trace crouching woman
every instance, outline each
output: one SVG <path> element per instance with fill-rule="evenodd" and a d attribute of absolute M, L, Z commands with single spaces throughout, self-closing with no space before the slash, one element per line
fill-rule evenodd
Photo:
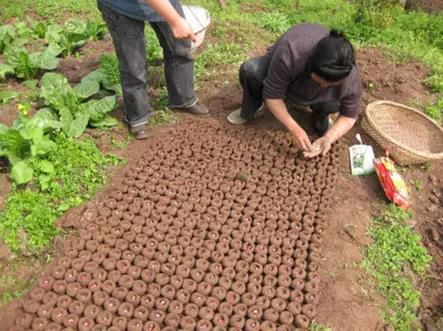
<path fill-rule="evenodd" d="M 262 113 L 265 105 L 270 111 L 292 134 L 298 147 L 304 152 L 305 157 L 313 157 L 320 154 L 324 155 L 331 149 L 331 144 L 339 139 L 352 128 L 361 111 L 361 103 L 362 85 L 358 67 L 355 62 L 355 52 L 353 46 L 343 34 L 335 30 L 330 30 L 317 24 L 306 23 L 295 26 L 285 33 L 270 49 L 266 55 L 248 60 L 240 67 L 240 80 L 243 90 L 242 107 L 229 114 L 228 121 L 233 124 L 243 124 L 252 120 Z M 309 107 L 312 111 L 312 126 L 321 137 L 312 143 L 306 132 L 290 115 L 285 104 L 285 98 L 298 105 Z M 329 114 L 339 112 L 338 117 L 334 124 L 330 125 Z"/>

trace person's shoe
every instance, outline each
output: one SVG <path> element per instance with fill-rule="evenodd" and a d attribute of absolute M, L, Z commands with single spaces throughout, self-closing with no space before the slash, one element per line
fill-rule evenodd
<path fill-rule="evenodd" d="M 241 117 L 241 108 L 238 109 L 230 113 L 227 118 L 228 122 L 235 125 L 241 125 L 246 123 L 250 120 L 245 119 Z M 255 114 L 254 118 L 257 118 L 264 114 L 264 103 L 257 111 Z"/>
<path fill-rule="evenodd" d="M 188 107 L 171 108 L 173 109 L 171 110 L 178 110 L 187 112 L 195 115 L 199 115 L 203 116 L 205 115 L 209 115 L 209 111 L 210 112 L 207 106 L 198 101 L 192 105 Z"/>
<path fill-rule="evenodd" d="M 134 138 L 138 140 L 143 140 L 148 138 L 149 136 L 147 128 L 147 125 L 143 124 L 145 125 L 139 125 L 134 127 L 130 127 L 129 129 Z"/>

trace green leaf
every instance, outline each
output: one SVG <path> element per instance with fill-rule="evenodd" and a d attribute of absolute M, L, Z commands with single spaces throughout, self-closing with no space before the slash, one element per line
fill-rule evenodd
<path fill-rule="evenodd" d="M 55 57 L 61 54 L 63 50 L 58 44 L 52 43 L 50 44 L 49 44 L 45 51 L 46 52 L 51 55 L 55 56 Z"/>
<path fill-rule="evenodd" d="M 40 175 L 38 178 L 39 184 L 42 190 L 45 190 L 49 188 L 49 184 L 52 180 L 53 177 L 49 175 Z"/>
<path fill-rule="evenodd" d="M 90 38 L 94 40 L 99 40 L 103 38 L 106 33 L 107 29 L 106 28 L 106 24 L 102 21 L 88 21 L 86 24 L 86 33 L 89 37 Z"/>
<path fill-rule="evenodd" d="M 53 53 L 52 49 L 47 48 L 46 50 L 41 53 L 37 53 L 35 57 L 35 64 L 38 68 L 46 70 L 53 70 L 57 68 L 59 60 Z"/>
<path fill-rule="evenodd" d="M 65 131 L 68 137 L 71 137 L 76 138 L 81 136 L 84 132 L 88 124 L 90 116 L 86 113 L 77 113 L 75 118 L 71 123 L 68 129 Z"/>
<path fill-rule="evenodd" d="M 7 75 L 11 74 L 12 76 L 14 73 L 14 67 L 8 64 L 6 64 L 0 63 L 0 80 L 4 80 L 5 79 Z"/>
<path fill-rule="evenodd" d="M 71 114 L 70 110 L 65 107 L 62 107 L 59 111 L 60 115 L 60 119 L 62 124 L 63 131 L 66 133 L 67 133 L 74 119 L 72 114 Z"/>
<path fill-rule="evenodd" d="M 40 155 L 44 155 L 53 150 L 56 148 L 56 144 L 52 141 L 50 139 L 48 136 L 42 136 L 42 137 L 37 140 L 38 141 L 32 141 L 34 142 L 31 146 L 31 154 L 34 156 Z"/>
<path fill-rule="evenodd" d="M 91 81 L 95 81 L 100 84 L 102 84 L 105 78 L 105 76 L 102 70 L 98 69 L 91 72 L 87 75 L 82 78 L 81 82 Z"/>
<path fill-rule="evenodd" d="M 26 45 L 29 41 L 29 39 L 27 38 L 15 38 L 10 44 L 11 47 L 21 47 Z"/>
<path fill-rule="evenodd" d="M 33 22 L 31 28 L 34 36 L 40 39 L 42 39 L 44 38 L 47 31 L 47 24 L 43 21 L 36 21 L 38 22 Z"/>
<path fill-rule="evenodd" d="M 33 36 L 33 32 L 31 28 L 28 27 L 26 23 L 22 21 L 23 22 L 18 22 L 15 24 L 15 28 L 17 32 L 17 34 L 21 37 L 31 37 Z"/>
<path fill-rule="evenodd" d="M 97 122 L 103 119 L 105 114 L 111 112 L 115 106 L 116 102 L 116 96 L 109 96 L 98 100 L 92 100 L 82 104 L 81 107 L 82 112 L 89 114 L 92 122 Z"/>
<path fill-rule="evenodd" d="M 6 47 L 11 44 L 15 36 L 15 28 L 11 25 L 3 25 L 1 26 L 0 27 L 0 53 L 3 53 Z"/>
<path fill-rule="evenodd" d="M 42 138 L 44 133 L 42 128 L 37 127 L 33 127 L 25 124 L 19 130 L 20 134 L 24 139 L 29 140 L 33 140 L 34 142 L 38 141 Z"/>
<path fill-rule="evenodd" d="M 67 80 L 63 75 L 56 73 L 47 73 L 42 77 L 41 90 L 40 95 L 44 100 L 46 104 L 58 110 L 58 111 L 67 104 L 67 98 L 69 94 L 74 95 L 74 92 Z"/>
<path fill-rule="evenodd" d="M 0 90 L 0 104 L 5 104 L 12 100 L 16 99 L 16 98 L 21 94 L 15 91 Z"/>
<path fill-rule="evenodd" d="M 99 92 L 100 88 L 100 86 L 98 82 L 94 80 L 82 80 L 82 82 L 75 86 L 74 89 L 78 97 L 82 99 L 86 99 Z"/>
<path fill-rule="evenodd" d="M 103 55 L 100 60 L 100 69 L 102 70 L 104 77 L 103 81 L 103 85 L 105 89 L 114 91 L 118 96 L 122 96 L 122 92 L 120 82 L 120 76 L 118 60 L 116 56 L 107 54 L 109 55 Z"/>
<path fill-rule="evenodd" d="M 90 121 L 90 124 L 92 127 L 99 128 L 103 129 L 108 128 L 115 126 L 119 124 L 119 121 L 116 119 L 108 115 L 104 115 L 106 116 L 102 119 L 98 121 Z"/>
<path fill-rule="evenodd" d="M 56 116 L 50 108 L 42 108 L 33 115 L 30 121 L 29 125 L 33 127 L 38 127 L 44 130 L 51 128 L 52 129 L 58 129 L 62 127 L 62 123 L 58 120 Z"/>
<path fill-rule="evenodd" d="M 38 84 L 38 80 L 36 79 L 29 79 L 31 80 L 27 80 L 22 83 L 23 86 L 27 88 L 32 89 L 36 88 Z"/>
<path fill-rule="evenodd" d="M 15 164 L 27 157 L 30 153 L 30 142 L 23 138 L 20 134 L 18 130 L 14 128 L 9 128 L 4 125 L 0 123 L 0 156 L 6 156 L 11 164 Z"/>
<path fill-rule="evenodd" d="M 38 70 L 38 66 L 36 65 L 35 60 L 36 55 L 34 54 L 31 56 L 25 48 L 8 47 L 5 52 L 8 63 L 14 67 L 15 75 L 19 78 L 29 79 L 34 78 Z"/>
<path fill-rule="evenodd" d="M 47 174 L 53 174 L 55 170 L 54 169 L 54 165 L 50 162 L 46 160 L 41 160 L 39 163 L 39 169 L 43 172 Z"/>
<path fill-rule="evenodd" d="M 46 30 L 45 37 L 46 41 L 49 45 L 54 44 L 59 44 L 63 35 L 63 29 L 60 25 L 56 24 L 52 24 L 47 27 L 47 32 Z"/>
<path fill-rule="evenodd" d="M 22 162 L 19 162 L 13 166 L 11 172 L 11 176 L 15 183 L 20 185 L 28 182 L 32 180 L 33 175 L 33 171 L 31 167 L 24 161 L 20 161 Z"/>
<path fill-rule="evenodd" d="M 67 20 L 64 26 L 65 28 L 65 32 L 69 34 L 77 35 L 79 36 L 86 37 L 87 26 L 85 22 L 82 21 L 77 19 L 72 18 Z"/>

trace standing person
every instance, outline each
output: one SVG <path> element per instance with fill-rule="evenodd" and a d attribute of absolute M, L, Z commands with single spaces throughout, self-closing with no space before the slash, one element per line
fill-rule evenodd
<path fill-rule="evenodd" d="M 182 7 L 178 0 L 97 0 L 99 8 L 110 32 L 118 59 L 125 107 L 125 119 L 131 132 L 136 139 L 144 139 L 148 137 L 146 125 L 150 116 L 149 102 L 147 92 L 147 71 L 146 42 L 144 33 L 145 21 L 148 21 L 154 30 L 163 49 L 166 81 L 170 108 L 182 110 L 198 115 L 209 115 L 208 107 L 199 102 L 193 90 L 194 80 L 194 61 L 191 55 L 191 40 L 196 40 L 189 24 L 185 21 Z"/>
<path fill-rule="evenodd" d="M 240 81 L 243 88 L 243 99 L 241 108 L 236 110 L 229 114 L 228 121 L 233 124 L 243 124 L 253 119 L 262 113 L 265 105 L 278 120 L 290 131 L 299 147 L 304 153 L 305 157 L 313 157 L 320 154 L 324 155 L 331 149 L 331 144 L 340 138 L 352 128 L 360 114 L 362 87 L 359 70 L 355 62 L 355 53 L 352 45 L 343 34 L 335 30 L 329 30 L 317 24 L 298 24 L 290 29 L 274 44 L 266 55 L 257 58 L 253 58 L 242 64 L 240 71 Z M 312 109 L 312 126 L 321 137 L 312 143 L 305 131 L 289 114 L 285 102 L 285 97 L 299 105 L 308 106 Z M 329 128 L 329 114 L 339 112 L 338 120 Z"/>

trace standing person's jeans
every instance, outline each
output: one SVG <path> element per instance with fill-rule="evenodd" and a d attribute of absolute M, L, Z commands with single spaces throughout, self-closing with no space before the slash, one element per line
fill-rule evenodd
<path fill-rule="evenodd" d="M 110 32 L 118 59 L 124 100 L 126 112 L 126 120 L 131 128 L 147 123 L 150 115 L 149 99 L 148 95 L 146 42 L 144 33 L 145 27 L 145 21 L 136 20 L 121 14 L 106 6 L 100 6 L 99 8 Z M 191 55 L 191 41 L 175 39 L 169 26 L 166 22 L 150 22 L 163 49 L 166 81 L 169 99 L 169 107 L 174 108 L 185 108 L 194 104 L 197 100 L 193 90 L 194 80 L 194 61 Z"/>
<path fill-rule="evenodd" d="M 256 112 L 263 105 L 263 83 L 266 77 L 271 60 L 271 56 L 267 55 L 250 59 L 242 64 L 240 68 L 239 76 L 243 91 L 243 95 L 241 111 L 241 118 L 248 120 L 252 120 L 254 117 Z M 314 104 L 310 105 L 314 115 L 312 116 L 314 128 L 322 134 L 326 132 L 328 124 L 328 115 L 339 111 L 340 107 L 340 101 L 333 101 L 331 102 Z"/>

